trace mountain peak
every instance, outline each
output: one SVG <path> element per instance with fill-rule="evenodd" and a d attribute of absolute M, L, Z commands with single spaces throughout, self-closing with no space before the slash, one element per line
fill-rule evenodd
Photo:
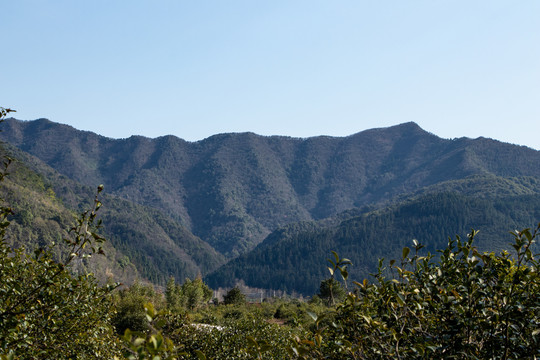
<path fill-rule="evenodd" d="M 165 136 L 155 139 L 133 138 L 129 141 L 106 138 L 42 119 L 32 122 L 8 121 L 0 133 L 0 138 L 38 157 L 68 177 L 92 186 L 100 182 L 116 194 L 156 208 L 190 226 L 194 233 L 228 256 L 240 254 L 255 245 L 271 230 L 291 222 L 325 218 L 351 208 L 387 201 L 393 197 L 441 182 L 485 172 L 500 176 L 540 176 L 540 153 L 507 144 L 483 141 L 455 141 L 442 139 L 424 130 L 414 122 L 363 131 L 347 137 L 313 137 L 305 139 L 261 136 L 248 132 L 215 135 L 194 144 L 173 136 Z"/>

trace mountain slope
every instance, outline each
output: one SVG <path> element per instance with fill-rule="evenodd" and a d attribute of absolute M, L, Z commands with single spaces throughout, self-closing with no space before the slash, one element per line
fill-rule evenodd
<path fill-rule="evenodd" d="M 205 278 L 211 286 L 233 286 L 240 280 L 250 287 L 300 292 L 305 295 L 315 294 L 321 281 L 329 277 L 326 259 L 331 258 L 331 251 L 336 251 L 341 256 L 351 259 L 354 265 L 349 268 L 351 280 L 361 281 L 377 270 L 378 258 L 399 259 L 402 247 L 412 245 L 412 240 L 416 239 L 426 246 L 425 250 L 433 253 L 445 247 L 448 238 L 457 235 L 464 237 L 473 228 L 480 231 L 475 243 L 481 250 L 496 251 L 509 248 L 510 236 L 507 231 L 535 225 L 540 219 L 540 194 L 528 195 L 518 195 L 496 198 L 483 198 L 461 195 L 457 193 L 431 193 L 401 202 L 390 207 L 350 217 L 343 215 L 343 220 L 297 224 L 288 226 L 273 233 L 253 250 L 233 260 Z"/>
<path fill-rule="evenodd" d="M 101 199 L 104 205 L 100 212 L 100 216 L 103 220 L 102 234 L 108 239 L 106 243 L 106 257 L 97 256 L 82 267 L 88 266 L 102 279 L 114 274 L 114 279 L 130 283 L 136 278 L 144 278 L 153 282 L 164 284 L 170 275 L 174 276 L 180 281 L 187 277 L 194 278 L 199 274 L 205 274 L 215 269 L 224 263 L 224 257 L 206 243 L 166 216 L 154 209 L 135 204 L 126 200 L 104 194 Z M 66 230 L 73 226 L 75 214 L 88 208 L 94 196 L 94 190 L 90 187 L 79 184 L 57 173 L 39 160 L 7 144 L 0 144 L 0 159 L 8 156 L 14 160 L 9 169 L 10 174 L 0 189 L 1 197 L 14 209 L 14 214 L 8 235 L 11 244 L 17 246 L 23 245 L 29 249 L 50 244 L 51 242 L 62 243 L 62 238 L 67 236 Z M 57 248 L 57 256 L 63 248 L 60 244 Z"/>
<path fill-rule="evenodd" d="M 273 136 L 265 137 L 249 133 L 216 135 L 201 141 L 191 143 L 172 136 L 150 139 L 138 136 L 117 140 L 78 130 L 43 119 L 25 122 L 8 118 L 0 138 L 36 156 L 66 176 L 87 185 L 103 184 L 114 194 L 122 198 L 157 209 L 181 224 L 229 258 L 247 252 L 263 240 L 271 231 L 290 223 L 328 218 L 348 209 L 384 203 L 400 195 L 406 195 L 443 182 L 463 179 L 473 175 L 507 177 L 523 176 L 540 177 L 540 151 L 481 138 L 473 140 L 469 139 L 445 140 L 423 130 L 412 122 L 388 128 L 367 130 L 347 137 L 337 138 L 324 136 L 305 139 Z"/>

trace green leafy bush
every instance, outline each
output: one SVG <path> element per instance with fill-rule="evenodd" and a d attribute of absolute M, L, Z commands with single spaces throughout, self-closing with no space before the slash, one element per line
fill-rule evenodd
<path fill-rule="evenodd" d="M 228 305 L 233 304 L 242 304 L 246 302 L 246 298 L 245 296 L 238 287 L 234 287 L 234 288 L 230 290 L 225 294 L 224 299 L 224 304 Z"/>
<path fill-rule="evenodd" d="M 439 257 L 429 254 L 421 256 L 419 252 L 423 246 L 414 241 L 413 255 L 408 247 L 404 247 L 400 263 L 391 260 L 387 269 L 381 261 L 374 282 L 355 282 L 356 288 L 337 308 L 332 326 L 323 327 L 324 316 L 315 317 L 317 326 L 307 339 L 297 338 L 290 352 L 300 358 L 326 357 L 346 359 L 453 358 L 458 359 L 519 359 L 540 357 L 540 288 L 539 263 L 532 251 L 532 246 L 540 230 L 540 223 L 536 231 L 526 230 L 514 232 L 514 256 L 505 251 L 498 255 L 491 252 L 480 253 L 473 245 L 476 232 L 472 231 L 467 240 L 449 240 L 447 248 L 441 251 Z"/>
<path fill-rule="evenodd" d="M 143 332 L 149 330 L 150 325 L 145 308 L 146 304 L 150 303 L 159 308 L 163 307 L 163 296 L 155 291 L 152 285 L 147 285 L 136 282 L 129 287 L 116 292 L 114 295 L 114 302 L 116 309 L 116 314 L 112 317 L 112 322 L 118 334 L 124 334 L 126 329 L 137 332 Z"/>
<path fill-rule="evenodd" d="M 167 283 L 165 295 L 168 309 L 178 312 L 184 309 L 194 310 L 207 304 L 212 299 L 213 291 L 203 282 L 201 277 L 198 277 L 192 281 L 188 277 L 181 286 L 176 284 L 174 278 L 170 277 Z"/>
<path fill-rule="evenodd" d="M 230 319 L 221 326 L 213 327 L 194 325 L 186 325 L 178 327 L 169 336 L 175 342 L 181 345 L 181 350 L 187 354 L 181 358 L 190 359 L 255 359 L 259 358 L 270 359 L 289 359 L 287 350 L 293 333 L 290 328 L 268 323 L 260 319 Z"/>
<path fill-rule="evenodd" d="M 9 224 L 10 209 L 2 206 L 0 214 L 0 354 L 15 356 L 19 358 L 110 358 L 119 353 L 119 343 L 114 335 L 110 320 L 112 315 L 110 297 L 115 285 L 99 286 L 93 274 L 73 275 L 69 265 L 100 252 L 103 240 L 95 231 L 99 224 L 96 220 L 96 213 L 101 205 L 96 196 L 93 208 L 81 214 L 76 225 L 70 231 L 71 236 L 65 239 L 69 247 L 69 251 L 62 262 L 53 259 L 54 244 L 50 247 L 37 249 L 32 253 L 27 253 L 24 248 L 14 249 L 6 244 L 5 232 Z M 8 162 L 0 177 L 0 181 L 5 176 Z"/>

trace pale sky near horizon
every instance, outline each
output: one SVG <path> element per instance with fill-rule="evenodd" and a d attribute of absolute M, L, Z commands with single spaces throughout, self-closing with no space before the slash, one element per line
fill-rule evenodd
<path fill-rule="evenodd" d="M 114 138 L 142 135 L 150 137 L 172 134 L 189 141 L 196 141 L 218 133 L 251 131 L 263 135 L 283 135 L 301 137 L 321 135 L 346 136 L 363 130 L 414 121 L 424 129 L 444 138 L 483 136 L 540 149 L 540 1 L 460 1 L 345 1 L 287 0 L 257 1 L 216 1 L 158 0 L 152 1 L 0 0 L 0 82 L 0 106 L 17 109 L 14 117 L 25 120 L 44 118 Z"/>

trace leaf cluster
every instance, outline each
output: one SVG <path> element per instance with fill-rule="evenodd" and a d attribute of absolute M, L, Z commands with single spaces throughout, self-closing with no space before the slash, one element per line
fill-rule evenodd
<path fill-rule="evenodd" d="M 446 248 L 436 257 L 430 254 L 421 257 L 419 251 L 424 247 L 415 240 L 412 255 L 410 248 L 404 247 L 400 262 L 390 261 L 387 267 L 380 261 L 374 284 L 367 281 L 353 283 L 357 286 L 337 308 L 334 320 L 330 326 L 317 328 L 307 339 L 298 339 L 293 349 L 299 358 L 326 357 L 349 359 L 412 359 L 439 358 L 474 359 L 484 358 L 495 359 L 518 359 L 539 357 L 540 353 L 540 302 L 537 295 L 540 291 L 539 263 L 532 251 L 532 246 L 540 230 L 540 223 L 534 232 L 529 229 L 514 232 L 514 256 L 505 251 L 497 255 L 492 252 L 479 252 L 473 244 L 476 232 L 472 231 L 466 240 L 450 239 Z"/>
<path fill-rule="evenodd" d="M 120 345 L 115 337 L 110 322 L 111 318 L 110 295 L 116 284 L 100 286 L 92 274 L 74 275 L 71 271 L 71 264 L 100 252 L 103 240 L 96 232 L 97 225 L 96 216 L 100 203 L 96 196 L 94 207 L 90 210 L 81 214 L 76 225 L 71 229 L 70 236 L 64 239 L 70 246 L 69 252 L 61 263 L 53 258 L 53 248 L 57 245 L 37 249 L 32 253 L 27 253 L 24 248 L 14 249 L 7 245 L 5 239 L 5 231 L 10 222 L 6 219 L 11 209 L 2 208 L 0 219 L 2 225 L 0 243 L 0 354 L 24 358 L 38 358 L 111 357 L 119 352 Z"/>
<path fill-rule="evenodd" d="M 165 293 L 165 297 L 168 309 L 174 312 L 182 311 L 184 309 L 191 310 L 195 310 L 209 303 L 212 298 L 213 292 L 202 280 L 200 276 L 192 281 L 187 277 L 182 285 L 176 284 L 174 278 L 170 276 Z"/>

